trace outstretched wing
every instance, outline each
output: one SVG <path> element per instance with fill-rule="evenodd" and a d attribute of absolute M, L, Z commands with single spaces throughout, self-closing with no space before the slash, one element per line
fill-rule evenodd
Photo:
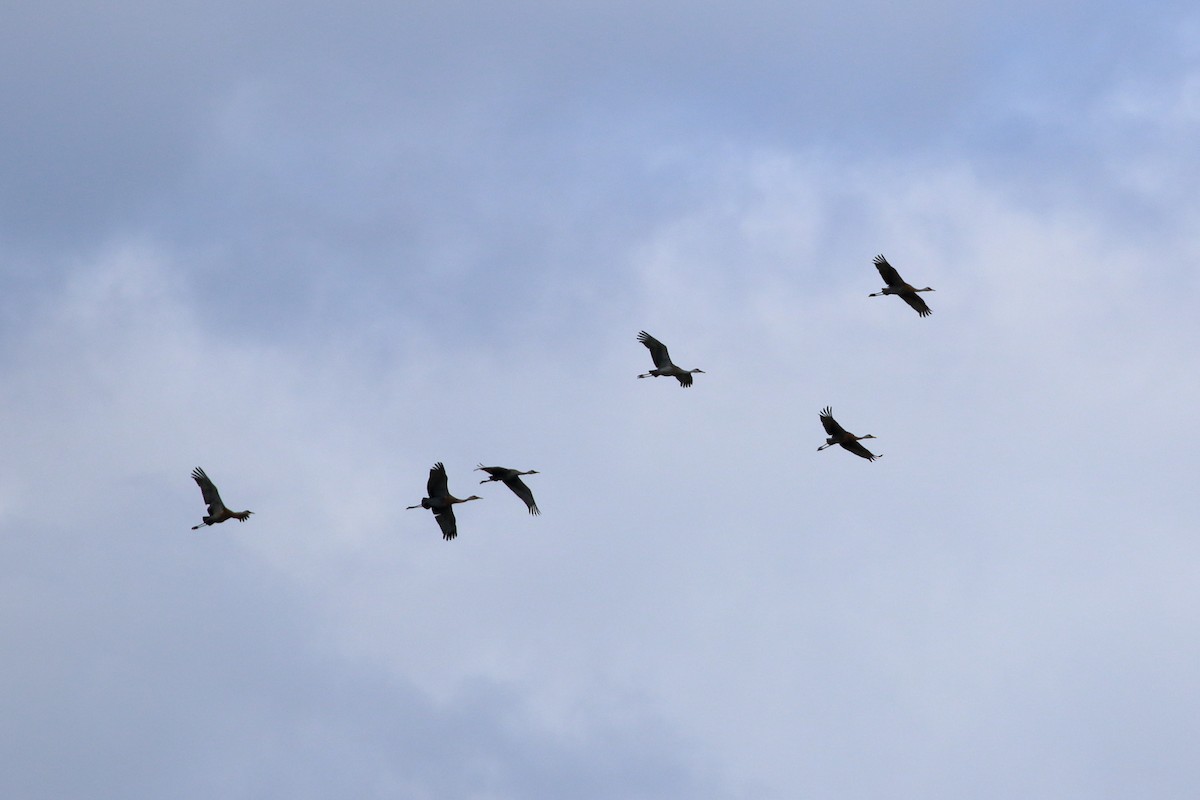
<path fill-rule="evenodd" d="M 827 433 L 831 436 L 835 436 L 847 433 L 836 421 L 833 417 L 831 407 L 827 407 L 820 412 L 820 419 Z"/>
<path fill-rule="evenodd" d="M 532 492 L 526 484 L 518 477 L 514 477 L 504 481 L 505 485 L 513 491 L 526 505 L 531 515 L 539 515 L 540 511 L 535 503 Z"/>
<path fill-rule="evenodd" d="M 448 489 L 448 477 L 444 466 L 442 462 L 437 462 L 430 470 L 429 478 L 427 484 L 427 493 L 429 498 L 445 497 L 449 494 Z"/>
<path fill-rule="evenodd" d="M 886 284 L 890 287 L 900 287 L 905 283 L 897 271 L 886 259 L 881 253 L 874 258 L 874 263 Z"/>
<path fill-rule="evenodd" d="M 854 441 L 846 442 L 842 443 L 842 447 L 859 456 L 871 461 L 881 457 L 872 453 L 863 445 L 858 440 Z"/>
<path fill-rule="evenodd" d="M 499 478 L 510 470 L 507 468 L 494 466 L 490 467 L 479 464 L 475 470 L 481 470 L 486 472 L 493 478 Z"/>
<path fill-rule="evenodd" d="M 454 539 L 457 535 L 456 521 L 452 505 L 448 505 L 443 508 L 434 509 L 433 513 L 441 529 L 444 540 L 449 541 Z"/>
<path fill-rule="evenodd" d="M 693 386 L 693 375 L 689 372 L 685 372 L 681 373 L 677 373 L 675 376 L 683 388 L 687 388 Z"/>
<path fill-rule="evenodd" d="M 191 475 L 201 489 L 204 502 L 207 504 L 209 516 L 214 516 L 224 507 L 218 491 L 216 487 L 201 468 L 196 467 L 191 474 Z"/>
<path fill-rule="evenodd" d="M 910 306 L 918 312 L 919 316 L 924 317 L 930 315 L 931 311 L 923 299 L 919 294 L 906 292 L 899 296 Z"/>
<path fill-rule="evenodd" d="M 637 339 L 646 346 L 649 350 L 656 368 L 661 369 L 665 369 L 673 366 L 666 346 L 646 332 L 641 330 L 638 335 Z"/>

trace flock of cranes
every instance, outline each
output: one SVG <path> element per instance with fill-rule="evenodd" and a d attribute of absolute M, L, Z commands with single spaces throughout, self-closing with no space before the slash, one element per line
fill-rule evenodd
<path fill-rule="evenodd" d="M 444 539 L 448 541 L 457 537 L 456 519 L 453 510 L 453 505 L 483 498 L 475 495 L 462 499 L 457 498 L 450 494 L 448 488 L 448 478 L 444 465 L 439 462 L 431 468 L 427 484 L 427 497 L 423 498 L 418 505 L 408 506 L 408 510 L 420 507 L 431 510 L 441 529 Z M 493 481 L 501 481 L 517 495 L 526 505 L 531 516 L 541 514 L 529 488 L 519 477 L 525 475 L 538 474 L 537 470 L 521 471 L 510 468 L 494 466 L 489 467 L 481 464 L 475 469 L 485 471 L 491 476 L 479 482 L 482 484 Z"/>
<path fill-rule="evenodd" d="M 439 461 L 430 470 L 427 485 L 427 496 L 406 509 L 424 508 L 432 511 L 445 540 L 450 541 L 457 537 L 457 526 L 453 505 L 483 499 L 476 495 L 461 499 L 449 494 L 447 469 Z M 649 351 L 655 368 L 636 377 L 675 377 L 683 389 L 693 386 L 693 375 L 705 373 L 702 369 L 683 369 L 672 363 L 667 346 L 643 330 L 636 337 Z M 868 296 L 897 295 L 924 318 L 932 313 L 918 292 L 935 291 L 930 286 L 918 290 L 904 280 L 881 253 L 874 258 L 874 264 L 887 285 L 881 291 Z M 244 523 L 253 512 L 248 510 L 237 512 L 229 510 L 224 504 L 216 487 L 201 468 L 196 467 L 191 474 L 200 488 L 208 513 L 192 530 L 234 519 Z M 833 417 L 831 406 L 820 411 L 819 418 L 828 436 L 825 444 L 818 447 L 818 452 L 837 445 L 852 453 L 870 461 L 881 458 L 861 444 L 861 440 L 877 438 L 871 434 L 859 436 L 844 429 Z M 537 470 L 522 471 L 511 468 L 479 464 L 475 471 L 483 470 L 490 476 L 479 483 L 502 482 L 524 503 L 530 515 L 540 514 L 530 488 L 521 480 L 521 476 L 538 474 Z"/>

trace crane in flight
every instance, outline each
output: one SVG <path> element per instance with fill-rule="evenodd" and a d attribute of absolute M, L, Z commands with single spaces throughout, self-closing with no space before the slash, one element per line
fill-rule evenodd
<path fill-rule="evenodd" d="M 453 505 L 483 498 L 473 495 L 462 500 L 449 494 L 447 474 L 443 463 L 438 462 L 430 470 L 427 485 L 427 496 L 416 505 L 408 506 L 407 509 L 424 508 L 431 510 L 441 529 L 444 540 L 449 541 L 457 537 L 456 519 L 453 510 Z"/>
<path fill-rule="evenodd" d="M 637 339 L 649 349 L 655 368 L 648 372 L 637 376 L 639 378 L 667 376 L 675 377 L 684 389 L 693 386 L 693 373 L 705 373 L 702 369 L 685 370 L 675 365 L 671 360 L 666 346 L 646 332 L 642 330 L 638 335 Z"/>
<path fill-rule="evenodd" d="M 930 286 L 918 290 L 903 280 L 897 271 L 881 253 L 874 258 L 874 263 L 887 286 L 880 291 L 869 295 L 871 297 L 886 295 L 897 295 L 916 311 L 922 317 L 928 316 L 932 313 L 924 300 L 916 293 L 921 292 L 935 291 Z"/>
<path fill-rule="evenodd" d="M 483 470 L 491 476 L 479 482 L 482 484 L 493 481 L 501 481 L 525 503 L 531 516 L 540 514 L 532 493 L 528 486 L 521 480 L 520 476 L 525 475 L 539 474 L 537 470 L 521 471 L 504 467 L 486 466 L 479 464 L 475 471 Z"/>
<path fill-rule="evenodd" d="M 253 512 L 248 510 L 238 512 L 232 511 L 225 506 L 216 487 L 201 467 L 196 467 L 190 475 L 201 489 L 203 499 L 207 506 L 208 515 L 204 517 L 200 525 L 193 526 L 191 530 L 196 530 L 202 527 L 213 525 L 232 519 L 236 519 L 241 522 L 246 521 Z"/>
<path fill-rule="evenodd" d="M 838 445 L 855 454 L 872 462 L 883 455 L 872 454 L 859 440 L 878 438 L 870 434 L 861 436 L 857 436 L 847 431 L 833 418 L 831 407 L 825 407 L 820 414 L 820 419 L 826 431 L 829 435 L 825 444 L 819 447 L 818 452 L 834 445 Z"/>

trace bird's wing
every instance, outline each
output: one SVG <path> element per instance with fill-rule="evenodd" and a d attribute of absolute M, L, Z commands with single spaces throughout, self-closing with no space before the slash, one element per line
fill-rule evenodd
<path fill-rule="evenodd" d="M 684 388 L 691 387 L 693 384 L 693 375 L 689 372 L 685 373 L 677 373 L 675 376 Z"/>
<path fill-rule="evenodd" d="M 918 312 L 919 316 L 923 317 L 931 315 L 931 311 L 921 296 L 915 293 L 904 293 L 900 295 L 905 302 Z"/>
<path fill-rule="evenodd" d="M 672 364 L 667 347 L 644 331 L 641 331 L 638 335 L 638 340 L 646 346 L 649 350 L 656 368 L 663 369 L 670 367 Z"/>
<path fill-rule="evenodd" d="M 430 470 L 429 478 L 427 484 L 427 493 L 430 498 L 443 497 L 449 494 L 448 489 L 448 477 L 443 463 L 438 462 Z"/>
<path fill-rule="evenodd" d="M 191 475 L 201 489 L 203 499 L 208 507 L 208 512 L 210 516 L 215 514 L 224 507 L 216 487 L 201 468 L 197 467 L 192 471 Z"/>
<path fill-rule="evenodd" d="M 847 442 L 842 443 L 842 447 L 859 456 L 871 461 L 873 461 L 879 457 L 871 452 L 863 445 L 858 440 Z"/>
<path fill-rule="evenodd" d="M 481 464 L 477 466 L 476 470 L 481 470 L 486 472 L 494 478 L 497 478 L 509 471 L 508 468 L 493 466 L 489 467 Z"/>
<path fill-rule="evenodd" d="M 539 516 L 540 512 L 534 500 L 532 492 L 526 484 L 518 477 L 514 477 L 504 481 L 505 485 L 513 491 L 526 505 L 530 514 Z"/>
<path fill-rule="evenodd" d="M 454 539 L 457 535 L 456 521 L 452 505 L 447 505 L 446 507 L 432 511 L 441 529 L 444 540 L 449 541 Z"/>
<path fill-rule="evenodd" d="M 834 436 L 847 433 L 833 418 L 831 407 L 827 407 L 820 413 L 820 419 L 826 431 L 830 436 Z"/>
<path fill-rule="evenodd" d="M 905 283 L 896 270 L 886 259 L 882 254 L 875 256 L 874 263 L 883 279 L 888 286 L 896 287 Z"/>

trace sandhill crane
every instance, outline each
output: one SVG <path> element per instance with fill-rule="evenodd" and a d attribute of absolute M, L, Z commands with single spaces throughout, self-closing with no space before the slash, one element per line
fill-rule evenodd
<path fill-rule="evenodd" d="M 523 471 L 507 468 L 494 466 L 490 467 L 479 464 L 476 469 L 486 471 L 491 477 L 479 482 L 482 484 L 491 481 L 501 481 L 517 495 L 526 505 L 530 514 L 539 516 L 540 512 L 534 500 L 531 490 L 519 477 L 523 475 L 539 474 L 537 470 Z"/>
<path fill-rule="evenodd" d="M 671 376 L 677 378 L 683 388 L 691 387 L 693 383 L 692 373 L 704 373 L 703 369 L 684 370 L 672 363 L 666 346 L 643 330 L 638 335 L 637 339 L 649 349 L 656 368 L 648 372 L 637 376 L 639 378 L 666 376 Z"/>
<path fill-rule="evenodd" d="M 919 316 L 924 317 L 932 313 L 923 299 L 916 293 L 920 292 L 935 291 L 930 286 L 918 290 L 903 280 L 895 268 L 894 268 L 881 253 L 874 258 L 874 263 L 887 286 L 880 291 L 869 295 L 869 297 L 885 295 L 897 295 L 918 312 Z"/>
<path fill-rule="evenodd" d="M 452 508 L 454 504 L 483 499 L 474 495 L 464 499 L 456 498 L 449 494 L 447 473 L 443 464 L 439 461 L 430 470 L 427 486 L 428 497 L 423 498 L 418 505 L 408 506 L 407 509 L 424 508 L 431 510 L 441 529 L 443 538 L 448 541 L 454 539 L 457 535 L 456 519 Z"/>
<path fill-rule="evenodd" d="M 230 519 L 236 519 L 241 522 L 246 521 L 253 512 L 248 510 L 239 512 L 230 511 L 223 503 L 216 487 L 200 467 L 196 467 L 192 472 L 191 476 L 199 486 L 202 492 L 203 499 L 207 506 L 208 515 L 204 517 L 200 525 L 193 526 L 191 530 L 196 530 L 202 527 L 221 523 Z"/>
<path fill-rule="evenodd" d="M 820 419 L 826 431 L 829 435 L 826 444 L 819 447 L 818 452 L 836 444 L 853 453 L 870 461 L 873 461 L 883 456 L 874 454 L 858 442 L 863 439 L 878 438 L 872 435 L 857 436 L 847 431 L 833 419 L 831 407 L 826 407 L 821 412 Z"/>

